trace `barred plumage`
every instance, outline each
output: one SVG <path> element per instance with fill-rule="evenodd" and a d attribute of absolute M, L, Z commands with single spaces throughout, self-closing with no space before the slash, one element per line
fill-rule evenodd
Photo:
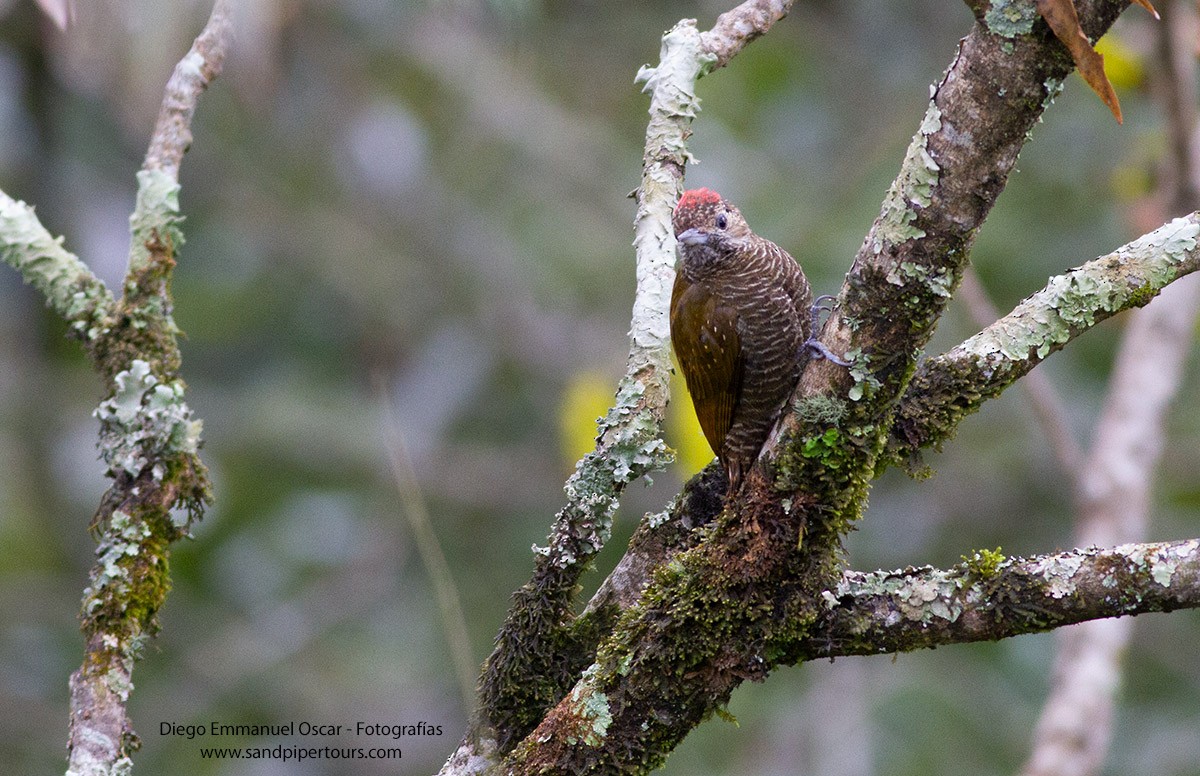
<path fill-rule="evenodd" d="M 804 361 L 804 344 L 810 335 L 811 290 L 799 264 L 779 246 L 752 233 L 737 208 L 706 188 L 684 192 L 673 214 L 673 228 L 679 244 L 680 264 L 673 289 L 670 320 L 673 345 L 704 434 L 728 473 L 731 494 L 752 465 L 797 380 Z"/>

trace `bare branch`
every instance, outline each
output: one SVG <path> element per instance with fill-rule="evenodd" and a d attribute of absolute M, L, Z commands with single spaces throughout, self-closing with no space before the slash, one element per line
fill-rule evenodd
<path fill-rule="evenodd" d="M 165 88 L 164 98 L 143 166 L 144 170 L 161 170 L 171 179 L 177 181 L 182 158 L 192 141 L 191 122 L 200 95 L 221 72 L 230 36 L 231 19 L 228 0 L 216 0 L 208 22 L 187 53 L 176 66 Z"/>
<path fill-rule="evenodd" d="M 705 50 L 716 57 L 713 69 L 723 67 L 748 44 L 768 31 L 772 25 L 786 16 L 795 0 L 748 0 L 740 5 L 720 15 L 712 29 L 702 34 L 702 44 Z"/>

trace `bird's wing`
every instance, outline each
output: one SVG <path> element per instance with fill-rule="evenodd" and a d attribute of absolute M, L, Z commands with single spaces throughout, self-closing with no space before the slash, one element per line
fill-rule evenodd
<path fill-rule="evenodd" d="M 723 441 L 731 425 L 742 383 L 744 364 L 737 327 L 738 316 L 734 308 L 723 304 L 701 284 L 689 284 L 680 274 L 673 289 L 670 320 L 673 346 L 688 387 L 700 425 L 711 447 L 721 457 Z"/>

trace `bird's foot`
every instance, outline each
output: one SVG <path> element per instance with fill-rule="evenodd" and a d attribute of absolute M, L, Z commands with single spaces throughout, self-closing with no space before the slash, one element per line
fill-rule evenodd
<path fill-rule="evenodd" d="M 844 359 L 831 351 L 821 342 L 814 337 L 809 339 L 804 343 L 804 347 L 808 349 L 814 358 L 822 358 L 840 366 L 847 367 L 851 366 L 852 362 Z"/>
<path fill-rule="evenodd" d="M 823 326 L 822 313 L 831 314 L 836 305 L 836 298 L 831 295 L 823 295 L 816 298 L 811 307 L 811 330 L 814 334 L 804 343 L 804 347 L 811 352 L 814 357 L 823 358 L 835 364 L 845 367 L 851 366 L 851 362 L 846 360 L 830 351 L 825 345 L 816 338 L 816 333 L 820 331 Z"/>
<path fill-rule="evenodd" d="M 836 298 L 832 295 L 821 295 L 816 298 L 810 308 L 811 322 L 811 331 L 816 332 L 820 330 L 823 326 L 822 313 L 831 314 L 836 305 Z"/>

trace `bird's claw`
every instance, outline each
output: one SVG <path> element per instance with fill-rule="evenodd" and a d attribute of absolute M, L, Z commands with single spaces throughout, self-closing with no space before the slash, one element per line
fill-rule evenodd
<path fill-rule="evenodd" d="M 831 314 L 836 305 L 836 298 L 832 295 L 821 295 L 814 300 L 811 309 L 811 330 L 814 334 L 804 343 L 804 347 L 811 351 L 816 358 L 823 358 L 835 364 L 845 367 L 851 366 L 851 362 L 846 360 L 835 354 L 816 338 L 816 332 L 820 331 L 823 326 L 822 319 L 822 313 Z"/>
<path fill-rule="evenodd" d="M 846 360 L 830 351 L 825 345 L 814 337 L 810 337 L 804 344 L 804 347 L 811 351 L 814 357 L 818 358 L 822 358 L 840 366 L 847 367 L 851 366 L 852 362 Z"/>
<path fill-rule="evenodd" d="M 820 295 L 813 302 L 810 309 L 811 321 L 811 329 L 814 333 L 822 327 L 821 314 L 826 313 L 831 314 L 836 305 L 836 298 L 832 295 Z"/>

